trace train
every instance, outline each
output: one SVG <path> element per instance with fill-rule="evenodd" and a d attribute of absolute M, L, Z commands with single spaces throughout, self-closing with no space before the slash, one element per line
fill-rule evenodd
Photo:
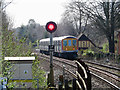
<path fill-rule="evenodd" d="M 54 49 L 53 55 L 56 56 L 69 59 L 76 59 L 78 55 L 77 56 L 78 50 L 78 41 L 76 37 L 72 36 L 63 36 L 59 37 L 53 37 L 53 41 Z M 44 38 L 46 39 L 41 39 L 39 42 L 40 53 L 49 54 L 49 48 L 50 42 L 50 38 Z"/>

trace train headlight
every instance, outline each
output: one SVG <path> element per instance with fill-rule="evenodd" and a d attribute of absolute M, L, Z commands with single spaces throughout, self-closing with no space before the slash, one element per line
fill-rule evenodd
<path fill-rule="evenodd" d="M 68 50 L 67 47 L 66 50 Z"/>
<path fill-rule="evenodd" d="M 72 49 L 75 50 L 75 48 Z"/>

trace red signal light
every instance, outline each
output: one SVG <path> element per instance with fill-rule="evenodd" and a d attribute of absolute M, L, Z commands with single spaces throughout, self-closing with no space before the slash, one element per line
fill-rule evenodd
<path fill-rule="evenodd" d="M 53 24 L 49 24 L 48 27 L 49 30 L 53 30 L 55 28 Z"/>
<path fill-rule="evenodd" d="M 51 33 L 53 33 L 57 28 L 57 26 L 55 22 L 50 21 L 50 23 L 49 21 L 46 25 L 46 30 Z"/>

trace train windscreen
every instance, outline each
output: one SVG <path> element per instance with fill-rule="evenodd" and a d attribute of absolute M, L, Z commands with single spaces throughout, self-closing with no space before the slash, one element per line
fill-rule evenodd
<path fill-rule="evenodd" d="M 73 46 L 76 46 L 77 45 L 77 41 L 75 40 L 73 40 Z"/>
<path fill-rule="evenodd" d="M 67 40 L 63 40 L 63 45 L 66 46 L 67 46 Z"/>
<path fill-rule="evenodd" d="M 71 40 L 68 40 L 68 46 L 71 46 Z"/>

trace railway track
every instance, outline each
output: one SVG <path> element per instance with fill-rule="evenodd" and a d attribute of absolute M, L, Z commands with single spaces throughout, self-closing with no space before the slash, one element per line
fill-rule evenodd
<path fill-rule="evenodd" d="M 109 69 L 115 70 L 118 70 L 118 73 L 120 71 L 119 68 L 112 67 L 108 66 L 108 67 L 105 65 L 106 66 L 104 67 L 104 65 L 100 65 L 97 63 L 98 64 L 90 62 L 86 62 L 86 64 L 88 64 L 90 71 L 91 75 L 92 75 L 97 78 L 103 81 L 108 84 L 109 84 L 109 86 L 115 89 L 116 89 L 120 90 L 120 85 L 119 87 L 120 83 L 119 73 L 115 74 L 117 73 L 112 73 L 112 72 L 108 70 Z M 54 62 L 53 64 L 59 66 L 61 68 L 63 68 L 63 65 L 65 65 L 65 71 L 67 72 L 75 78 L 77 77 L 75 72 L 77 69 L 77 65 L 76 67 L 75 61 L 72 61 L 60 58 L 55 57 L 53 58 Z M 47 58 L 49 62 L 49 56 L 43 55 L 41 56 L 44 57 L 45 61 Z M 101 66 L 102 68 L 98 68 L 98 66 Z M 109 68 L 107 69 L 102 69 L 105 68 L 106 67 L 107 68 Z M 90 63 L 92 64 L 90 66 Z M 95 66 L 96 64 L 96 68 Z"/>
<path fill-rule="evenodd" d="M 92 66 L 88 65 L 92 75 L 104 81 L 112 86 L 117 89 L 120 89 L 119 86 L 120 88 L 119 84 L 120 86 L 120 77 L 118 72 L 118 74 L 115 74 L 111 72 L 97 67 L 94 67 L 91 65 Z M 109 66 L 108 67 L 106 65 L 105 66 L 106 67 L 109 69 L 109 67 L 111 68 L 110 69 L 117 70 L 119 72 L 119 69 L 114 67 L 115 68 Z M 77 68 L 76 66 L 72 64 L 67 61 L 68 62 L 64 62 L 64 63 L 74 67 Z M 102 66 L 103 66 L 104 69 L 104 66 L 104 65 L 99 65 Z M 96 63 L 93 64 L 96 65 Z M 97 73 L 97 74 L 94 73 L 98 72 Z M 56 59 L 55 58 L 55 60 L 56 60 Z M 60 60 L 60 62 L 61 62 L 61 61 Z M 63 62 L 62 61 L 62 63 L 63 63 Z M 98 64 L 97 63 L 97 65 L 98 65 Z M 103 76 L 104 76 L 104 77 L 103 78 Z M 108 79 L 108 77 L 109 77 L 109 78 Z M 113 83 L 113 81 L 114 81 L 114 82 Z"/>
<path fill-rule="evenodd" d="M 98 76 L 99 75 L 101 77 L 103 77 L 101 78 L 106 80 L 103 80 L 112 86 L 118 89 L 120 89 L 120 69 L 116 67 L 109 66 L 97 63 L 88 61 L 84 61 L 95 74 L 96 72 Z M 93 75 L 95 76 L 94 73 Z"/>
<path fill-rule="evenodd" d="M 115 67 L 106 65 L 93 62 L 89 61 L 85 61 L 87 60 L 83 61 L 89 66 L 97 69 L 102 69 L 103 70 L 116 76 L 120 78 L 120 68 Z M 98 67 L 99 68 L 97 68 L 97 67 Z"/>

